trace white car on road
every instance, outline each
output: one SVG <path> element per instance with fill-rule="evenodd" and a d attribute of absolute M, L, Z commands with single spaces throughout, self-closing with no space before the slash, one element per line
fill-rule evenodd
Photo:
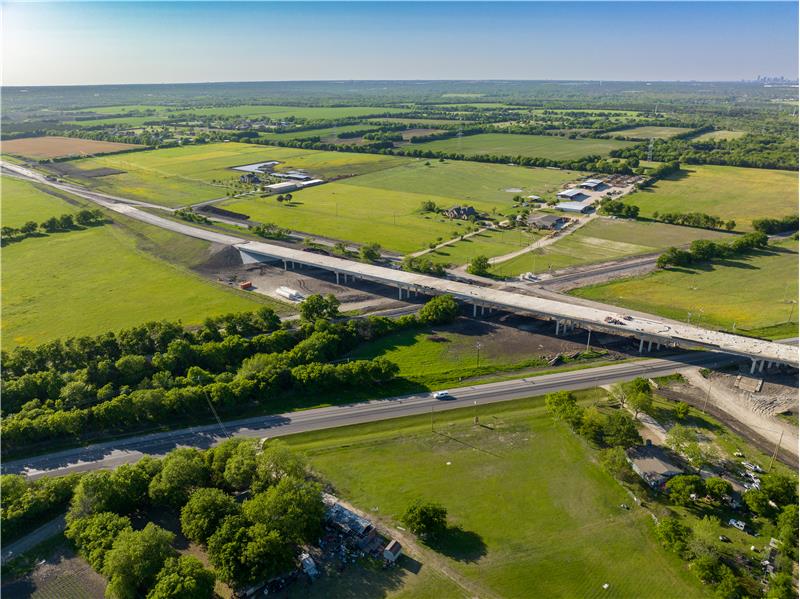
<path fill-rule="evenodd" d="M 439 400 L 453 399 L 453 398 L 448 391 L 444 390 L 440 391 L 438 391 L 433 393 L 433 398 Z"/>

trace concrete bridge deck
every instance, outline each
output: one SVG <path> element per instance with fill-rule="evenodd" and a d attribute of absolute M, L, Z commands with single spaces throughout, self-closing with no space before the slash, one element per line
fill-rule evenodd
<path fill-rule="evenodd" d="M 338 258 L 261 242 L 249 241 L 235 245 L 246 262 L 261 262 L 267 259 L 281 260 L 287 268 L 302 265 L 326 269 L 336 274 L 337 278 L 353 277 L 396 287 L 400 298 L 411 293 L 429 295 L 449 294 L 459 300 L 472 304 L 476 313 L 478 309 L 500 309 L 527 314 L 537 317 L 555 320 L 557 334 L 560 327 L 576 327 L 607 331 L 640 339 L 642 343 L 652 343 L 687 348 L 703 348 L 751 358 L 762 367 L 764 363 L 778 363 L 798 367 L 798 349 L 791 346 L 714 331 L 691 325 L 685 325 L 652 317 L 630 316 L 622 309 L 603 310 L 550 299 L 535 297 L 443 279 L 426 275 Z"/>

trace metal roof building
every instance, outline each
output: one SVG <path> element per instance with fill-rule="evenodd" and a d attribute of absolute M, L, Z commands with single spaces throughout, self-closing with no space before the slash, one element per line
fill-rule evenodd
<path fill-rule="evenodd" d="M 581 202 L 575 201 L 568 202 L 562 202 L 556 205 L 555 209 L 563 212 L 584 213 L 591 211 L 592 207 L 590 204 L 585 204 Z"/>

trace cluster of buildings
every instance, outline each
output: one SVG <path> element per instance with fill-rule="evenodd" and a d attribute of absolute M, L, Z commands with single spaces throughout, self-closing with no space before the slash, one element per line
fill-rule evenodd
<path fill-rule="evenodd" d="M 339 503 L 333 495 L 323 494 L 323 500 L 326 506 L 326 523 L 330 527 L 343 535 L 345 541 L 351 541 L 361 551 L 374 557 L 383 559 L 385 563 L 394 564 L 402 554 L 402 546 L 395 538 L 388 541 L 378 534 L 377 530 L 371 522 Z"/>

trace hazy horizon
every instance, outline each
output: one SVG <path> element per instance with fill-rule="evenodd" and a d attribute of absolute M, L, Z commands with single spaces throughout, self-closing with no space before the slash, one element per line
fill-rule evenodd
<path fill-rule="evenodd" d="M 509 81 L 734 82 L 764 76 L 797 78 L 797 3 L 788 2 L 751 3 L 747 2 L 562 2 L 435 2 L 304 2 L 276 3 L 242 2 L 62 2 L 54 3 L 3 3 L 3 85 L 7 87 L 305 81 Z"/>

